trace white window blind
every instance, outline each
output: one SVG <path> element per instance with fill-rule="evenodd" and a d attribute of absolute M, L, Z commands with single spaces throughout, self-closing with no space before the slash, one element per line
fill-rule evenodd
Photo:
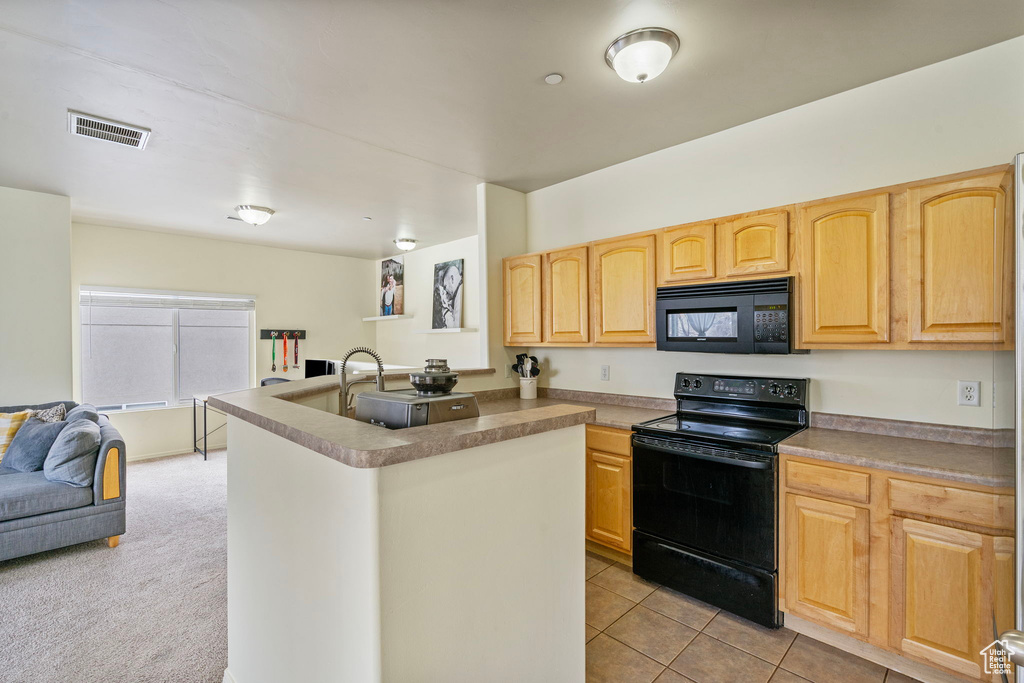
<path fill-rule="evenodd" d="M 82 399 L 108 410 L 189 405 L 194 395 L 208 395 L 247 388 L 250 383 L 254 301 L 250 298 L 237 298 L 200 294 L 174 294 L 100 290 L 83 288 L 80 293 L 82 340 Z"/>

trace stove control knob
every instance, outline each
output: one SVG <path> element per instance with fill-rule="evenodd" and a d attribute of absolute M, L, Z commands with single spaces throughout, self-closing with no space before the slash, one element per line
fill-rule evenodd
<path fill-rule="evenodd" d="M 775 382 L 770 383 L 768 388 L 769 392 L 772 396 L 780 396 L 783 390 L 781 385 Z"/>
<path fill-rule="evenodd" d="M 682 378 L 680 382 L 680 386 L 685 389 L 690 387 L 691 383 L 689 379 L 684 377 L 685 378 Z"/>
<path fill-rule="evenodd" d="M 698 378 L 693 380 L 693 388 L 696 389 L 700 389 L 702 386 L 702 380 Z"/>
<path fill-rule="evenodd" d="M 798 393 L 798 389 L 796 385 L 792 384 L 787 384 L 784 388 L 784 393 L 786 397 L 796 397 Z"/>

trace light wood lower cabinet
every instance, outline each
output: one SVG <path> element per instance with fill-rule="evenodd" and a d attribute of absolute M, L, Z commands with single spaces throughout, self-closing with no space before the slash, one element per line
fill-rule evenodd
<path fill-rule="evenodd" d="M 892 585 L 894 613 L 892 621 L 891 642 L 906 654 L 937 663 L 973 678 L 982 676 L 980 649 L 995 639 L 991 618 L 985 623 L 985 613 L 991 614 L 993 602 L 992 582 L 983 578 L 985 572 L 986 554 L 991 555 L 991 539 L 976 533 L 916 520 L 896 517 L 893 521 Z"/>
<path fill-rule="evenodd" d="M 800 458 L 783 453 L 781 499 L 783 607 L 784 611 L 924 663 L 974 680 L 993 681 L 984 671 L 981 650 L 1014 623 L 1014 546 L 1007 523 L 1012 524 L 1012 490 L 972 486 L 941 480 Z"/>
<path fill-rule="evenodd" d="M 630 431 L 602 427 L 587 426 L 586 478 L 586 536 L 590 540 L 626 553 L 631 553 L 632 519 L 632 483 L 630 441 Z"/>
<path fill-rule="evenodd" d="M 866 637 L 868 632 L 869 584 L 869 510 L 846 504 L 791 494 L 786 494 L 786 539 L 787 569 L 785 593 L 787 609 L 796 614 L 821 621 L 835 628 Z"/>

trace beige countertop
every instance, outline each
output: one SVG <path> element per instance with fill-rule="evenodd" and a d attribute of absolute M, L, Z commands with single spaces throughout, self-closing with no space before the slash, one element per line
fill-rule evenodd
<path fill-rule="evenodd" d="M 596 411 L 592 408 L 568 405 L 557 402 L 509 411 L 494 411 L 475 418 L 397 430 L 389 430 L 297 403 L 300 399 L 337 390 L 337 377 L 324 376 L 213 396 L 208 399 L 210 406 L 350 466 L 358 468 L 377 468 L 455 451 L 573 426 L 595 421 Z"/>
<path fill-rule="evenodd" d="M 780 452 L 792 455 L 863 467 L 880 469 L 965 483 L 996 487 L 1014 487 L 1014 449 L 965 445 L 945 442 L 841 430 L 816 428 L 812 427 L 784 441 L 779 447 Z"/>
<path fill-rule="evenodd" d="M 489 392 L 479 392 L 481 418 L 396 430 L 387 430 L 296 403 L 300 399 L 334 390 L 338 386 L 336 377 L 321 377 L 210 397 L 210 405 L 353 467 L 370 469 L 579 424 L 588 423 L 629 430 L 632 425 L 673 413 L 669 407 L 646 407 L 659 401 L 637 397 L 613 397 L 624 404 L 605 403 L 612 396 L 582 392 L 561 392 L 570 398 L 543 397 L 532 400 L 488 397 Z M 1014 454 L 1011 448 L 996 448 L 844 430 L 812 427 L 779 444 L 780 451 L 796 456 L 993 487 L 1014 487 Z M 900 423 L 892 421 L 893 430 L 899 432 Z"/>

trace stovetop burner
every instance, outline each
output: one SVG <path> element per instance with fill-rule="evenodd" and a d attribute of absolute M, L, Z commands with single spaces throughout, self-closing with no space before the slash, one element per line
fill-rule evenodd
<path fill-rule="evenodd" d="M 674 393 L 677 400 L 677 413 L 634 425 L 634 431 L 651 436 L 697 442 L 707 442 L 726 448 L 749 448 L 774 452 L 780 442 L 807 427 L 808 417 L 805 407 L 807 380 L 691 375 L 678 373 Z"/>

